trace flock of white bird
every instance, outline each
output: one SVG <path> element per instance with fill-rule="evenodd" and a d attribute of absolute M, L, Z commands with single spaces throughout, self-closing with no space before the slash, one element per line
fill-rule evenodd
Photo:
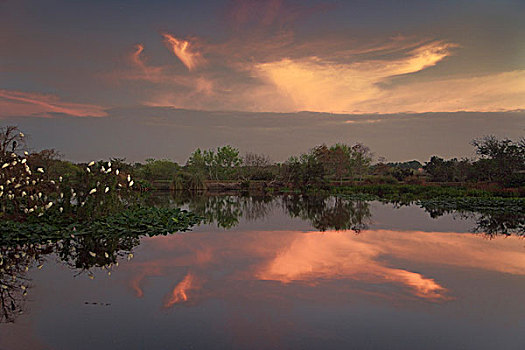
<path fill-rule="evenodd" d="M 47 178 L 44 168 L 34 166 L 33 170 L 28 162 L 29 152 L 24 152 L 23 156 L 12 152 L 5 160 L 0 168 L 0 207 L 3 211 L 9 202 L 16 203 L 16 207 L 26 215 L 33 215 L 42 216 L 54 206 L 58 206 L 59 213 L 63 213 L 65 203 L 72 207 L 83 207 L 89 199 L 99 193 L 106 195 L 113 189 L 97 180 L 96 186 L 90 189 L 86 194 L 73 188 L 69 189 L 70 195 L 65 197 L 64 192 L 68 190 L 61 175 L 56 180 Z M 28 271 L 29 263 L 21 265 L 21 260 L 30 261 L 37 260 L 39 250 L 45 248 L 45 245 L 35 244 L 29 244 L 22 247 L 6 247 L 2 250 L 9 256 L 0 255 L 0 276 L 8 274 L 14 283 L 17 279 L 14 269 Z M 97 170 L 104 174 L 113 174 L 118 178 L 117 184 L 118 188 L 133 188 L 134 182 L 130 175 L 124 176 L 118 169 L 112 170 L 112 162 L 99 163 L 101 168 L 95 167 L 96 163 L 92 160 L 85 169 L 88 176 L 94 176 Z M 0 283 L 0 292 L 11 288 L 6 283 Z M 27 294 L 28 285 L 22 283 L 19 287 L 23 291 L 23 295 Z M 107 269 L 110 276 L 112 264 L 101 267 Z M 133 253 L 128 253 L 128 260 L 133 259 Z M 90 256 L 97 257 L 96 253 L 89 251 Z M 43 265 L 39 264 L 36 268 L 41 269 Z M 25 251 L 30 251 L 34 253 L 28 255 Z M 105 251 L 105 259 L 110 257 Z M 90 273 L 89 278 L 93 279 L 94 275 Z M 6 257 L 10 262 L 6 264 Z"/>
<path fill-rule="evenodd" d="M 56 180 L 49 179 L 44 176 L 45 171 L 42 167 L 38 167 L 33 171 L 28 163 L 28 152 L 24 152 L 23 157 L 14 153 L 9 154 L 11 159 L 4 162 L 0 169 L 0 205 L 3 201 L 17 201 L 17 207 L 26 214 L 31 214 L 35 213 L 40 217 L 48 210 L 55 205 L 60 206 L 58 210 L 62 213 L 64 210 L 63 204 L 65 203 L 63 187 L 62 185 L 63 177 L 61 176 Z M 106 185 L 101 185 L 100 181 L 97 181 L 96 186 L 87 191 L 87 197 L 82 192 L 78 193 L 72 187 L 68 205 L 72 206 L 79 205 L 84 206 L 89 196 L 93 195 L 99 192 L 106 194 L 112 189 Z M 120 173 L 119 169 L 112 170 L 112 164 L 110 161 L 100 165 L 99 171 L 104 174 L 113 174 L 121 179 Z M 130 175 L 127 175 L 127 184 L 118 183 L 118 188 L 130 188 L 135 184 Z M 92 161 L 86 166 L 86 173 L 94 175 L 96 162 Z M 55 195 L 51 193 L 46 194 L 46 188 L 49 193 L 49 188 L 55 189 Z"/>

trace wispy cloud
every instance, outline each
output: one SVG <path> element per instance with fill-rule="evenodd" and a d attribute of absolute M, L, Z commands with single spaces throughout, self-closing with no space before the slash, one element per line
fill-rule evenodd
<path fill-rule="evenodd" d="M 525 108 L 525 70 L 516 70 L 514 71 L 489 74 L 471 77 L 463 77 L 442 79 L 426 82 L 414 82 L 404 85 L 399 85 L 389 89 L 381 89 L 377 95 L 356 105 L 356 109 L 364 111 L 382 113 L 422 112 L 435 111 L 448 111 L 452 112 L 459 111 L 486 112 L 519 110 Z"/>
<path fill-rule="evenodd" d="M 0 89 L 0 118 L 16 116 L 50 116 L 50 113 L 60 113 L 77 117 L 99 117 L 108 116 L 104 107 L 96 105 L 65 102 L 60 100 L 59 96 Z"/>
<path fill-rule="evenodd" d="M 372 59 L 350 63 L 336 63 L 317 57 L 310 57 L 302 59 L 283 59 L 279 61 L 257 64 L 253 66 L 253 72 L 268 84 L 266 88 L 279 90 L 283 104 L 292 102 L 291 111 L 303 110 L 346 113 L 357 112 L 357 104 L 365 104 L 368 100 L 373 99 L 384 90 L 379 84 L 399 75 L 419 72 L 424 69 L 435 65 L 446 57 L 451 55 L 450 48 L 455 45 L 439 41 L 435 41 L 420 46 L 407 53 L 402 57 L 391 59 Z"/>
<path fill-rule="evenodd" d="M 178 57 L 181 62 L 186 66 L 189 71 L 192 71 L 206 62 L 202 56 L 201 53 L 196 50 L 191 42 L 187 40 L 179 39 L 172 35 L 167 33 L 162 34 L 166 44 L 173 54 Z"/>
<path fill-rule="evenodd" d="M 119 79 L 142 81 L 154 84 L 142 90 L 141 101 L 143 105 L 205 110 L 230 110 L 258 112 L 292 112 L 305 111 L 360 114 L 365 113 L 379 113 L 481 111 L 505 111 L 525 108 L 524 92 L 525 70 L 460 76 L 460 72 L 440 79 L 428 71 L 461 53 L 461 46 L 451 41 L 397 34 L 385 39 L 358 40 L 339 35 L 307 39 L 296 37 L 292 24 L 300 17 L 323 10 L 324 6 L 303 6 L 280 0 L 257 1 L 251 0 L 231 0 L 227 17 L 236 24 L 232 36 L 219 43 L 196 37 L 183 39 L 178 35 L 166 32 L 161 35 L 165 44 L 187 69 L 176 63 L 154 66 L 147 64 L 142 43 L 138 45 L 130 56 L 131 67 L 120 72 Z"/>

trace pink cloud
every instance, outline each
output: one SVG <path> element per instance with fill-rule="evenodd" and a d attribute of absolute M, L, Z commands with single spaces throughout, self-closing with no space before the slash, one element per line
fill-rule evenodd
<path fill-rule="evenodd" d="M 104 107 L 96 105 L 65 102 L 61 101 L 59 97 L 54 95 L 42 94 L 8 90 L 4 89 L 0 89 L 0 118 L 15 116 L 28 116 L 33 115 L 49 117 L 49 113 L 61 113 L 77 117 L 103 117 L 107 115 Z"/>
<path fill-rule="evenodd" d="M 195 49 L 194 44 L 187 40 L 179 39 L 168 33 L 161 34 L 162 35 L 168 48 L 171 50 L 174 55 L 178 57 L 181 62 L 186 66 L 189 71 L 192 71 L 198 67 L 206 63 L 200 52 Z"/>

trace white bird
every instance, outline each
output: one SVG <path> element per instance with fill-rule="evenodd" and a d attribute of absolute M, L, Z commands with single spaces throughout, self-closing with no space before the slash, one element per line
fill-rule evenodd
<path fill-rule="evenodd" d="M 41 173 L 44 173 L 44 169 L 42 168 L 38 168 L 37 171 Z"/>
<path fill-rule="evenodd" d="M 94 165 L 95 163 L 96 162 L 92 161 L 88 164 L 89 167 Z"/>
<path fill-rule="evenodd" d="M 94 188 L 90 190 L 89 194 L 93 194 L 94 193 L 98 191 L 96 190 L 98 189 Z"/>

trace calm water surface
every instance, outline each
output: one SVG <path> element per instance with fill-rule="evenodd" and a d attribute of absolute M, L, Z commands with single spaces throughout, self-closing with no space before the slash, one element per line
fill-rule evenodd
<path fill-rule="evenodd" d="M 17 305 L 8 305 L 0 329 L 0 349 L 347 349 L 525 349 L 525 240 L 512 236 L 489 236 L 471 232 L 479 227 L 479 216 L 450 213 L 433 219 L 421 208 L 414 206 L 402 207 L 376 202 L 348 202 L 334 199 L 203 197 L 185 201 L 163 198 L 163 205 L 184 205 L 206 217 L 206 223 L 185 233 L 143 239 L 133 243 L 133 257 L 123 253 L 118 265 L 109 270 L 93 267 L 84 270 L 79 262 L 67 263 L 55 254 L 46 254 L 40 270 L 35 262 L 27 272 L 21 272 L 30 287 L 26 296 L 12 290 Z"/>

